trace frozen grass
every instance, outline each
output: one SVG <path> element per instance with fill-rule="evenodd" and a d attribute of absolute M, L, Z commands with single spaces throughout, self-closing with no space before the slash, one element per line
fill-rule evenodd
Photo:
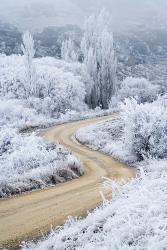
<path fill-rule="evenodd" d="M 166 205 L 167 193 L 166 189 L 167 181 L 167 161 L 160 161 L 148 162 L 143 165 L 140 177 L 121 187 L 115 183 L 112 183 L 110 180 L 106 182 L 107 188 L 111 188 L 113 192 L 113 199 L 107 202 L 92 213 L 88 214 L 87 219 L 78 220 L 74 218 L 69 219 L 63 227 L 54 231 L 46 238 L 36 244 L 30 243 L 26 244 L 25 243 L 21 250 L 41 250 L 39 249 L 48 250 L 52 249 L 55 250 L 82 250 L 88 250 L 107 250 L 111 249 L 116 250 L 162 250 L 166 249 L 167 241 L 167 220 Z"/>
<path fill-rule="evenodd" d="M 9 99 L 1 98 L 0 103 L 0 128 L 5 127 L 9 127 L 21 129 L 22 128 L 32 126 L 38 126 L 41 124 L 46 124 L 46 121 L 51 122 L 53 122 L 53 118 L 52 120 L 51 118 L 47 120 L 43 115 L 37 113 L 34 109 L 30 108 L 27 107 L 24 101 L 19 100 L 15 99 Z"/>
<path fill-rule="evenodd" d="M 84 144 L 96 150 L 98 150 L 110 155 L 118 159 L 123 162 L 130 163 L 135 162 L 136 158 L 131 154 L 129 152 L 126 148 L 123 139 L 124 123 L 122 119 L 118 117 L 118 118 L 105 122 L 99 122 L 98 124 L 79 129 L 76 134 L 76 139 L 83 144 Z"/>
<path fill-rule="evenodd" d="M 18 134 L 15 130 L 7 129 L 0 133 L 0 198 L 22 193 L 22 192 L 29 191 L 36 189 L 42 189 L 55 184 L 60 183 L 71 180 L 77 178 L 83 174 L 83 168 L 81 162 L 71 155 L 70 152 L 63 148 L 62 146 L 49 143 L 46 143 L 43 139 L 38 137 L 34 135 L 29 136 L 25 135 L 25 136 Z"/>

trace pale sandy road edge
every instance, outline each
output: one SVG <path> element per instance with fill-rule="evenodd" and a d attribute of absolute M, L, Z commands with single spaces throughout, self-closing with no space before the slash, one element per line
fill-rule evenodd
<path fill-rule="evenodd" d="M 42 232 L 47 233 L 50 229 L 50 225 L 57 226 L 62 225 L 69 215 L 72 216 L 79 216 L 86 215 L 86 211 L 93 209 L 100 204 L 102 200 L 99 191 L 100 184 L 102 181 L 102 177 L 110 177 L 118 180 L 125 179 L 127 180 L 135 176 L 135 170 L 115 160 L 108 156 L 96 151 L 90 149 L 77 143 L 71 139 L 72 135 L 80 128 L 86 126 L 111 119 L 115 118 L 114 114 L 109 116 L 102 117 L 61 125 L 47 129 L 42 132 L 42 136 L 47 140 L 54 142 L 58 142 L 62 144 L 72 151 L 83 163 L 85 167 L 85 174 L 80 178 L 67 183 L 61 184 L 49 189 L 38 191 L 21 195 L 21 196 L 10 199 L 2 200 L 0 202 L 0 246 L 8 246 L 8 249 L 18 249 L 19 243 L 23 240 L 34 239 L 40 237 Z M 111 193 L 106 193 L 106 195 L 111 197 Z"/>

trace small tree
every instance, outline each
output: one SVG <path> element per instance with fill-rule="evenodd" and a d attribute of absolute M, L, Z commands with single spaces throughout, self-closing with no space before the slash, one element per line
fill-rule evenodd
<path fill-rule="evenodd" d="M 63 41 L 61 49 L 61 58 L 68 62 L 70 62 L 77 61 L 78 57 L 76 52 L 75 49 L 75 45 L 73 41 L 72 41 L 70 37 L 68 40 Z"/>
<path fill-rule="evenodd" d="M 116 61 L 113 42 L 113 35 L 111 29 L 111 22 L 109 14 L 104 10 L 102 10 L 99 15 L 93 15 L 89 17 L 85 23 L 85 32 L 81 44 L 81 48 L 83 55 L 84 61 L 83 61 L 87 69 L 89 75 L 93 81 L 93 87 L 91 93 L 90 99 L 88 104 L 93 108 L 100 106 L 105 109 L 108 108 L 109 101 L 114 94 L 116 90 Z"/>
<path fill-rule="evenodd" d="M 28 98 L 30 96 L 35 95 L 37 94 L 36 79 L 36 72 L 35 67 L 33 63 L 33 59 L 35 55 L 34 42 L 33 38 L 30 32 L 28 31 L 26 31 L 23 35 L 22 37 L 23 43 L 21 46 L 22 52 L 23 50 L 25 66 L 26 70 L 25 85 L 26 98 Z"/>

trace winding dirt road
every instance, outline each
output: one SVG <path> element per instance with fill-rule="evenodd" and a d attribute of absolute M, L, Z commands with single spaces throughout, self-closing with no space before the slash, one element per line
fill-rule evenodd
<path fill-rule="evenodd" d="M 97 118 L 61 125 L 48 129 L 42 133 L 42 136 L 49 141 L 61 143 L 69 149 L 82 161 L 85 166 L 85 176 L 67 183 L 58 185 L 55 187 L 40 191 L 24 194 L 20 196 L 0 201 L 0 250 L 5 246 L 9 249 L 18 249 L 21 241 L 26 240 L 38 239 L 44 233 L 49 232 L 51 225 L 55 226 L 62 225 L 69 216 L 85 216 L 88 210 L 90 210 L 94 208 L 102 202 L 102 199 L 99 191 L 102 181 L 102 177 L 109 177 L 113 179 L 119 180 L 123 179 L 127 180 L 135 176 L 135 171 L 121 163 L 99 152 L 91 150 L 85 146 L 81 145 L 74 140 L 73 136 L 79 128 L 102 121 L 113 119 L 115 115 Z M 105 193 L 106 197 L 111 197 L 111 192 Z"/>

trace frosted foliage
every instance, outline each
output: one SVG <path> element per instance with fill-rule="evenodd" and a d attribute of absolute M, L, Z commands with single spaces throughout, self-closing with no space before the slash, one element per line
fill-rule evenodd
<path fill-rule="evenodd" d="M 33 38 L 29 31 L 27 31 L 23 34 L 22 41 L 23 39 L 23 43 L 21 47 L 24 55 L 25 69 L 25 73 L 24 86 L 26 89 L 26 95 L 27 99 L 30 95 L 34 94 L 37 95 L 37 91 L 36 80 L 36 72 L 35 67 L 33 62 L 34 54 L 35 56 L 34 42 Z"/>
<path fill-rule="evenodd" d="M 26 58 L 26 59 L 29 63 L 30 64 L 31 64 L 33 57 L 34 59 L 35 52 L 34 45 L 34 41 L 32 36 L 30 32 L 28 31 L 26 31 L 23 35 L 22 39 L 23 41 L 22 50 Z"/>
<path fill-rule="evenodd" d="M 89 146 L 94 149 L 99 150 L 111 155 L 124 162 L 134 162 L 148 158 L 167 158 L 167 152 L 166 148 L 167 140 L 167 100 L 166 96 L 158 97 L 157 101 L 150 103 L 140 104 L 134 99 L 126 99 L 125 103 L 121 105 L 121 117 L 104 123 L 98 123 L 97 125 L 89 126 L 85 128 L 81 128 L 76 134 L 76 138 L 81 142 Z"/>
<path fill-rule="evenodd" d="M 125 146 L 132 155 L 136 155 L 140 161 L 143 157 L 160 158 L 167 158 L 167 151 L 166 147 L 167 141 L 167 101 L 161 98 L 158 99 L 158 100 L 152 103 L 138 104 L 136 100 L 132 99 L 133 100 L 126 100 L 124 105 L 122 105 L 122 115 L 124 122 L 125 126 L 124 133 L 124 140 Z"/>
<path fill-rule="evenodd" d="M 26 191 L 30 191 L 34 189 L 40 189 L 76 178 L 83 174 L 83 169 L 82 165 L 79 161 L 60 145 L 53 145 L 53 144 L 44 142 L 44 140 L 32 134 L 31 136 L 23 136 L 19 134 L 13 129 L 6 129 L 1 130 L 0 137 L 0 197 L 5 197 L 21 193 Z"/>
<path fill-rule="evenodd" d="M 108 108 L 108 103 L 111 97 L 115 93 L 116 83 L 116 61 L 113 42 L 113 35 L 110 29 L 111 23 L 109 14 L 104 10 L 102 10 L 99 15 L 93 15 L 88 18 L 85 24 L 85 31 L 84 36 L 82 40 L 81 47 L 84 59 L 84 63 L 87 69 L 88 74 L 93 82 L 93 87 L 92 92 L 91 99 L 89 104 L 94 108 L 97 106 L 101 106 L 103 108 Z"/>
<path fill-rule="evenodd" d="M 26 102 L 20 101 L 22 100 L 10 99 L 5 100 L 7 99 L 2 98 L 2 100 L 0 100 L 0 129 L 4 127 L 21 128 L 32 126 L 37 126 L 41 124 L 46 124 L 46 117 L 39 115 L 35 109 L 31 109 L 26 107 Z M 52 121 L 50 118 L 50 122 Z"/>
<path fill-rule="evenodd" d="M 120 160 L 121 161 L 129 163 L 133 162 L 137 159 L 133 155 L 129 153 L 124 144 L 122 139 L 123 135 L 124 124 L 122 119 L 118 118 L 115 119 L 110 121 L 105 122 L 101 122 L 95 125 L 87 126 L 89 127 L 82 128 L 77 131 L 76 136 L 77 140 L 83 144 L 85 144 L 91 148 L 95 150 L 99 150 L 116 158 Z"/>
<path fill-rule="evenodd" d="M 61 49 L 61 58 L 66 61 L 69 62 L 73 62 L 77 61 L 78 57 L 78 56 L 75 50 L 75 45 L 73 41 L 69 38 L 69 40 L 67 40 L 63 41 Z"/>
<path fill-rule="evenodd" d="M 112 97 L 110 105 L 112 107 L 119 104 L 120 102 L 125 100 L 127 98 L 132 97 L 134 98 L 140 103 L 150 102 L 154 101 L 157 97 L 157 96 L 161 91 L 160 86 L 153 84 L 146 79 L 144 78 L 139 78 L 127 77 L 121 84 L 119 89 L 117 91 L 116 95 L 113 97 Z"/>
<path fill-rule="evenodd" d="M 85 96 L 85 86 L 78 72 L 80 66 L 77 64 L 69 64 L 62 61 L 51 58 L 33 59 L 33 64 L 36 70 L 36 81 L 35 88 L 31 88 L 31 93 L 29 90 L 30 85 L 25 84 L 26 69 L 24 62 L 24 57 L 20 56 L 16 56 L 0 56 L 0 96 L 5 96 L 8 98 L 13 98 L 22 100 L 27 103 L 27 107 L 35 109 L 39 114 L 43 114 L 49 117 L 58 117 L 61 113 L 65 113 L 69 110 L 83 111 L 87 108 L 84 102 Z"/>
<path fill-rule="evenodd" d="M 83 174 L 83 168 L 81 163 L 68 151 L 59 145 L 55 145 L 45 142 L 34 134 L 33 135 L 23 134 L 19 133 L 19 129 L 32 128 L 30 127 L 46 124 L 48 121 L 45 116 L 40 115 L 33 109 L 27 108 L 25 104 L 22 100 L 8 99 L 3 98 L 0 102 L 0 176 L 0 198 L 14 195 L 31 190 L 44 188 L 77 178 Z M 54 120 L 49 119 L 50 122 Z"/>

